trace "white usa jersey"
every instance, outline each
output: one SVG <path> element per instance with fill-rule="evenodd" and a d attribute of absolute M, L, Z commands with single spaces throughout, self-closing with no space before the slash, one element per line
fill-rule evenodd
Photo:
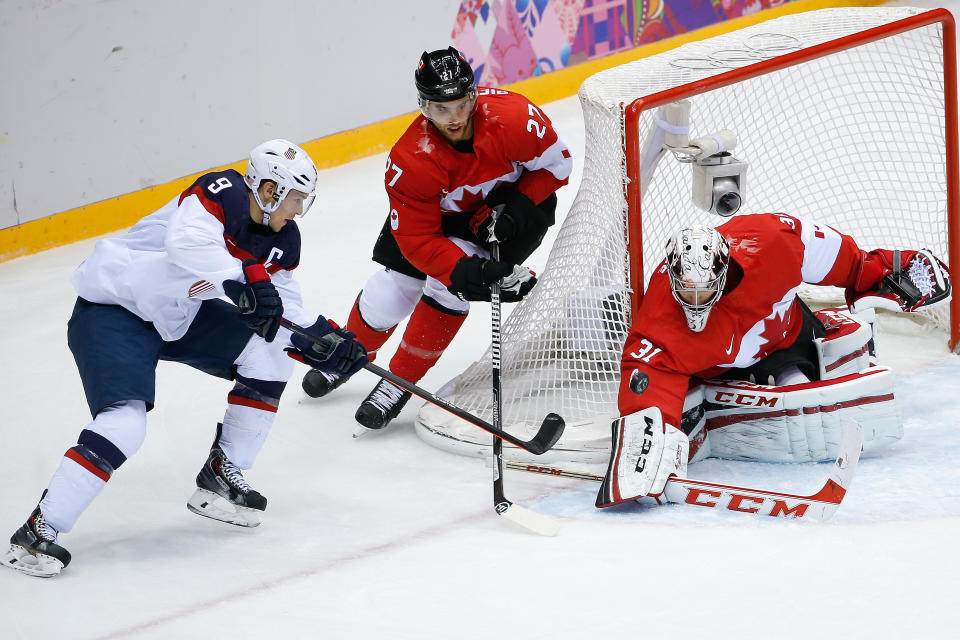
<path fill-rule="evenodd" d="M 171 341 L 183 337 L 204 301 L 224 296 L 222 282 L 226 280 L 244 281 L 241 263 L 249 258 L 264 263 L 283 300 L 285 317 L 298 324 L 311 325 L 315 320 L 303 310 L 300 288 L 289 272 L 299 264 L 300 236 L 296 224 L 289 220 L 278 233 L 250 219 L 248 190 L 240 173 L 228 170 L 203 175 L 189 188 L 152 214 L 143 218 L 125 234 L 99 241 L 93 252 L 73 273 L 72 282 L 79 296 L 91 302 L 119 305 L 141 318 L 151 322 L 164 340 Z"/>

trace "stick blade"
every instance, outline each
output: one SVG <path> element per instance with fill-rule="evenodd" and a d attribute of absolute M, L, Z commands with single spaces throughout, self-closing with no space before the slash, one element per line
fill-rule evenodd
<path fill-rule="evenodd" d="M 827 482 L 823 486 L 811 499 L 834 504 L 833 508 L 827 510 L 822 519 L 829 519 L 837 509 L 845 494 L 849 489 L 861 455 L 864 437 L 862 426 L 857 422 L 851 419 L 844 421 L 839 453 Z"/>
<path fill-rule="evenodd" d="M 803 518 L 810 520 L 824 521 L 830 519 L 838 509 L 850 485 L 862 450 L 863 438 L 863 428 L 854 420 L 847 420 L 844 424 L 838 456 L 827 480 L 813 495 L 796 495 L 760 489 L 754 489 L 672 477 L 665 486 L 664 497 L 667 502 L 673 502 L 763 516 Z"/>
<path fill-rule="evenodd" d="M 551 412 L 544 419 L 537 433 L 529 443 L 528 450 L 536 455 L 540 455 L 551 449 L 558 441 L 563 434 L 565 426 L 565 420 L 558 414 Z"/>
<path fill-rule="evenodd" d="M 499 503 L 495 507 L 497 513 L 504 518 L 527 530 L 542 536 L 551 537 L 556 535 L 560 528 L 559 522 L 553 518 L 519 506 L 508 501 Z"/>

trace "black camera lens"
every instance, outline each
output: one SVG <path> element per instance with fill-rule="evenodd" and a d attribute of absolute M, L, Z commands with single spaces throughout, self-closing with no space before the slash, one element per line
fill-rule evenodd
<path fill-rule="evenodd" d="M 715 211 L 718 215 L 726 217 L 732 216 L 734 214 L 740 209 L 742 202 L 740 195 L 735 192 L 727 192 L 718 198 L 715 207 Z"/>

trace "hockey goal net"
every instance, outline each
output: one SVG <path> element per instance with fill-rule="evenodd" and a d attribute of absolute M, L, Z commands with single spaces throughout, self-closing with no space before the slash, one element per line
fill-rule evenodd
<path fill-rule="evenodd" d="M 827 9 L 785 16 L 594 74 L 578 91 L 586 127 L 583 177 L 574 202 L 562 224 L 537 287 L 507 318 L 502 330 L 503 427 L 522 438 L 531 437 L 548 411 L 559 412 L 567 421 L 566 433 L 554 449 L 537 460 L 606 462 L 610 419 L 616 415 L 621 350 L 649 273 L 661 261 L 666 240 L 682 224 L 718 224 L 723 220 L 696 207 L 691 200 L 691 167 L 666 155 L 640 198 L 638 156 L 657 107 L 683 99 L 691 101 L 691 135 L 705 135 L 727 128 L 739 136 L 735 155 L 748 163 L 741 212 L 785 212 L 824 221 L 853 236 L 863 248 L 929 248 L 951 266 L 959 264 L 960 241 L 957 194 L 957 116 L 953 21 L 948 11 L 896 7 Z M 487 455 L 490 436 L 436 407 L 426 404 L 417 418 L 417 433 L 430 444 L 468 455 Z M 439 391 L 451 402 L 487 420 L 492 416 L 490 351 Z M 930 311 L 927 321 L 947 332 L 953 348 L 958 340 L 958 299 L 956 295 L 950 305 Z M 809 300 L 842 299 L 842 291 L 812 288 L 801 293 Z"/>

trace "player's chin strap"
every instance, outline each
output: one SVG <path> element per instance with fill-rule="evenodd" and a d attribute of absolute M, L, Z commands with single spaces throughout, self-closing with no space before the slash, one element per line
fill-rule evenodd
<path fill-rule="evenodd" d="M 610 462 L 596 501 L 596 507 L 607 507 L 646 496 L 656 497 L 662 494 L 667 481 L 674 475 L 681 477 L 686 476 L 689 446 L 688 437 L 680 430 L 663 422 L 659 408 L 651 407 L 617 419 L 612 424 L 612 441 Z"/>

